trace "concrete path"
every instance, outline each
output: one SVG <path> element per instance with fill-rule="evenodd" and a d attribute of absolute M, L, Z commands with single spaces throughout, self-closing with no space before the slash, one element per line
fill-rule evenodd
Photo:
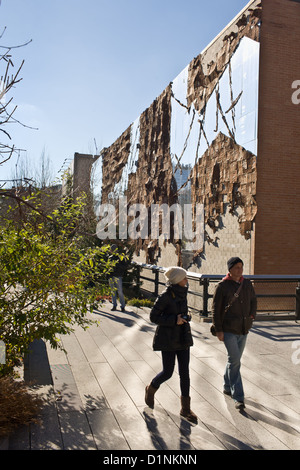
<path fill-rule="evenodd" d="M 156 395 L 156 405 L 153 411 L 144 404 L 144 387 L 161 368 L 161 355 L 151 349 L 155 326 L 149 322 L 149 310 L 127 307 L 127 312 L 111 311 L 111 304 L 106 302 L 91 317 L 99 321 L 99 326 L 92 326 L 86 332 L 78 328 L 71 336 L 62 336 L 61 341 L 68 354 L 53 350 L 42 342 L 36 342 L 25 369 L 25 379 L 35 383 L 35 389 L 47 399 L 40 423 L 19 430 L 6 441 L 6 449 L 15 450 L 146 450 L 218 450 L 251 449 L 281 450 L 300 449 L 300 326 L 293 321 L 257 322 L 249 335 L 243 359 L 242 373 L 246 397 L 246 409 L 242 412 L 237 411 L 231 398 L 222 394 L 222 377 L 226 361 L 225 346 L 209 333 L 210 323 L 191 322 L 194 340 L 190 367 L 192 408 L 200 420 L 196 426 L 179 417 L 180 403 L 179 379 L 176 367 L 173 377 L 159 389 Z"/>

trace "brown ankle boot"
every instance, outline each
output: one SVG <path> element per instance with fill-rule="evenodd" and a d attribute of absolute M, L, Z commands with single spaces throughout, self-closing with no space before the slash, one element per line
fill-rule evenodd
<path fill-rule="evenodd" d="M 154 408 L 154 395 L 157 390 L 158 389 L 154 388 L 151 384 L 147 386 L 146 385 L 145 392 L 145 401 L 147 405 L 151 408 Z"/>
<path fill-rule="evenodd" d="M 190 401 L 191 401 L 190 397 L 185 397 L 181 396 L 181 408 L 180 415 L 188 419 L 188 421 L 192 422 L 196 424 L 198 423 L 198 419 L 197 417 L 190 408 Z"/>

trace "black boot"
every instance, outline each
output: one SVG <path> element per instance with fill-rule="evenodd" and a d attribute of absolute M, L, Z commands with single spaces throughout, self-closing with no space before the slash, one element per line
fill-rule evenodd
<path fill-rule="evenodd" d="M 198 423 L 198 419 L 197 417 L 190 408 L 190 401 L 191 401 L 190 397 L 185 397 L 181 396 L 181 408 L 180 415 L 188 419 L 188 421 L 189 421 L 196 424 Z"/>

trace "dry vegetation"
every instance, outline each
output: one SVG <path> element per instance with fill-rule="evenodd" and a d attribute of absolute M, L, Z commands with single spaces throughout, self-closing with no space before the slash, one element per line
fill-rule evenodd
<path fill-rule="evenodd" d="M 2 377 L 0 380 L 0 437 L 6 437 L 18 427 L 24 425 L 28 425 L 33 422 L 38 422 L 38 416 L 43 404 L 43 402 L 41 398 L 29 391 L 28 387 L 23 382 L 16 380 L 11 377 Z"/>

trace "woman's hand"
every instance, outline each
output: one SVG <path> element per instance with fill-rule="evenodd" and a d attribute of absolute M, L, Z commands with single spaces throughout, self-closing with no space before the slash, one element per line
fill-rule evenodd
<path fill-rule="evenodd" d="M 177 325 L 181 325 L 185 323 L 187 323 L 187 322 L 186 320 L 182 318 L 181 314 L 177 315 Z"/>

